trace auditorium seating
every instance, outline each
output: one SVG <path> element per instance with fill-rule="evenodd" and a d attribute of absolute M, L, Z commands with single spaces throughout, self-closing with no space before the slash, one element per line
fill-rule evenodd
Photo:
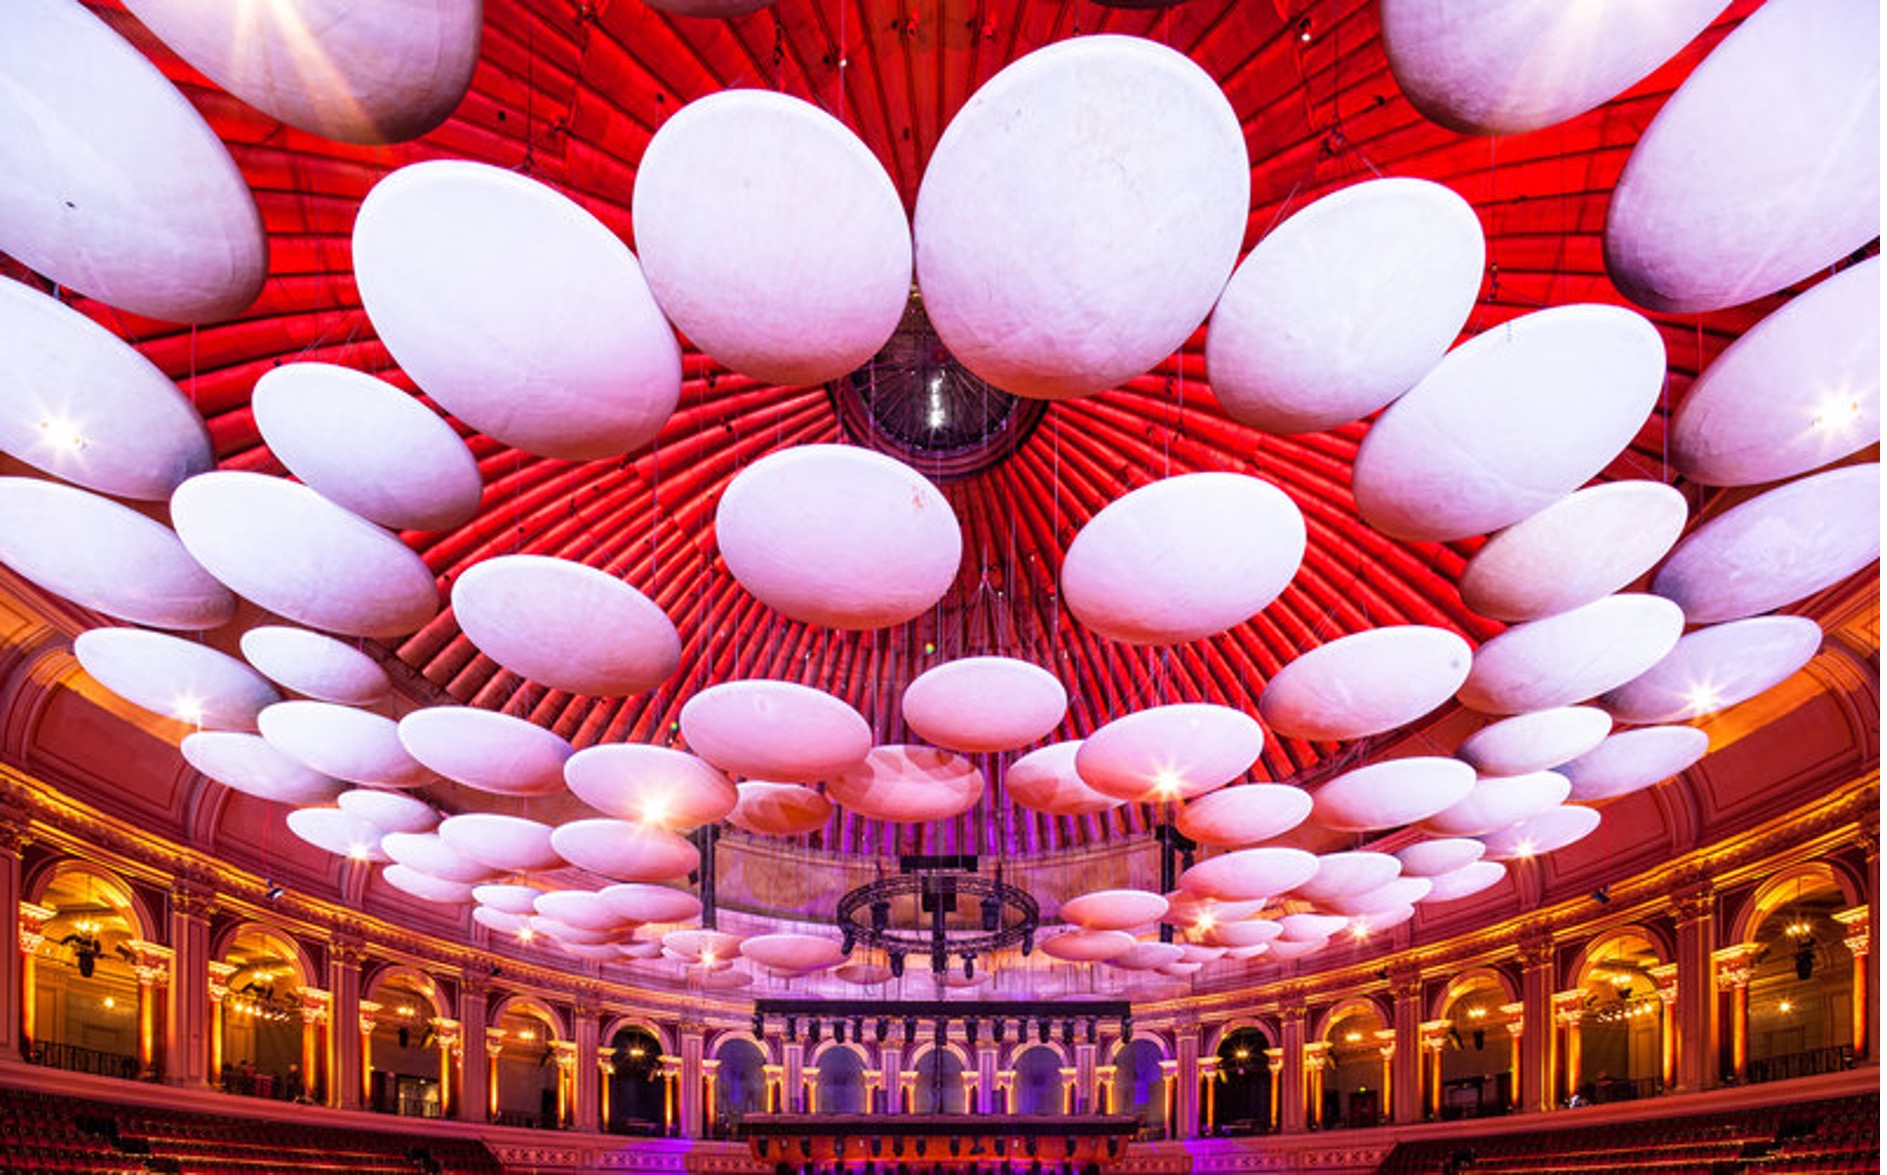
<path fill-rule="evenodd" d="M 193 1175 L 502 1175 L 503 1168 L 477 1140 L 405 1136 L 393 1133 L 258 1120 L 90 1101 L 17 1089 L 0 1089 L 0 1175 L 28 1172 L 78 1172 L 105 1175 L 144 1175 L 148 1172 Z"/>
<path fill-rule="evenodd" d="M 1707 1115 L 1399 1144 L 1377 1169 L 1384 1175 L 1608 1175 L 1627 1172 L 1648 1175 L 1736 1175 L 1765 1172 L 1784 1173 L 1877 1171 L 1879 1167 L 1878 1102 L 1865 1096 Z"/>

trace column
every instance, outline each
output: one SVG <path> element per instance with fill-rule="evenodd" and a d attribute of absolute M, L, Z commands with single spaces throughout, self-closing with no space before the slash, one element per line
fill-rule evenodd
<path fill-rule="evenodd" d="M 703 1137 L 702 1127 L 703 1117 L 701 1102 L 705 1027 L 698 1023 L 684 1022 L 680 1027 L 681 1057 L 679 1119 L 683 1126 L 682 1133 L 684 1137 Z"/>
<path fill-rule="evenodd" d="M 1076 1088 L 1078 1093 L 1074 1103 L 1074 1112 L 1080 1114 L 1096 1113 L 1101 1101 L 1094 1095 L 1095 1088 L 1094 1083 L 1098 1045 L 1085 1043 L 1076 1046 Z"/>
<path fill-rule="evenodd" d="M 575 1042 L 565 1040 L 551 1041 L 554 1061 L 558 1069 L 557 1086 L 557 1124 L 560 1129 L 568 1129 L 572 1127 L 575 1108 L 574 1088 L 578 1067 L 579 1050 Z"/>
<path fill-rule="evenodd" d="M 1304 1099 L 1305 1087 L 1304 1054 L 1306 1002 L 1301 988 L 1290 988 L 1280 993 L 1279 1011 L 1281 1027 L 1282 1079 L 1275 1085 L 1281 1089 L 1279 1109 L 1280 1131 L 1284 1133 L 1299 1133 L 1307 1128 Z"/>
<path fill-rule="evenodd" d="M 170 1082 L 195 1088 L 215 1083 L 216 1077 L 207 1062 L 212 1049 L 208 1040 L 210 1015 L 209 982 L 209 919 L 215 902 L 208 887 L 180 880 L 174 887 L 170 898 L 169 937 L 173 953 L 168 981 L 171 994 L 164 1037 L 165 1077 Z"/>
<path fill-rule="evenodd" d="M 885 1076 L 882 1068 L 868 1068 L 863 1071 L 865 1087 L 864 1111 L 868 1116 L 889 1113 Z M 973 1071 L 964 1073 L 963 1079 L 965 1088 L 966 1105 L 974 1112 L 976 1089 L 976 1075 Z"/>
<path fill-rule="evenodd" d="M 1877 1006 L 1876 984 L 1870 972 L 1869 962 L 1871 942 L 1871 909 L 1868 904 L 1835 913 L 1833 917 L 1844 930 L 1843 944 L 1852 957 L 1853 979 L 1852 1014 L 1854 1054 L 1857 1060 L 1875 1060 L 1869 1032 Z"/>
<path fill-rule="evenodd" d="M 1099 1114 L 1110 1115 L 1116 1112 L 1113 1102 L 1113 1085 L 1117 1070 L 1116 1065 L 1097 1065 L 1094 1071 L 1093 1098 L 1091 1104 Z"/>
<path fill-rule="evenodd" d="M 460 985 L 460 1007 L 463 1041 L 459 1050 L 462 1066 L 459 1082 L 458 1119 L 470 1122 L 489 1121 L 491 1081 L 491 1057 L 486 1048 L 486 1041 L 489 989 L 482 980 L 464 977 Z"/>
<path fill-rule="evenodd" d="M 23 816 L 8 812 L 0 816 L 0 910 L 10 911 L 20 930 L 8 936 L 0 955 L 0 1057 L 24 1056 L 30 1044 L 29 1022 L 34 997 L 31 958 L 43 936 L 38 931 L 44 920 L 38 921 L 31 935 L 32 947 L 27 946 L 26 921 L 22 907 L 22 853 L 29 840 Z"/>
<path fill-rule="evenodd" d="M 1273 1132 L 1280 1132 L 1284 1128 L 1281 1124 L 1281 1093 L 1284 1082 L 1282 1076 L 1285 1065 L 1283 1048 L 1264 1049 L 1268 1069 L 1270 1074 L 1269 1089 L 1269 1111 L 1270 1127 Z"/>
<path fill-rule="evenodd" d="M 1397 1122 L 1401 1122 L 1400 1106 L 1407 1102 L 1418 1103 L 1413 1121 L 1438 1120 L 1441 1115 L 1443 1089 L 1442 1058 L 1453 1024 L 1449 1019 L 1420 1022 L 1417 1030 L 1420 1054 L 1421 1097 L 1410 1097 L 1398 1102 Z"/>
<path fill-rule="evenodd" d="M 142 1075 L 148 1078 L 158 1075 L 164 1055 L 160 1045 L 160 1024 L 164 1022 L 163 1003 L 168 993 L 168 983 L 175 952 L 157 944 L 135 941 L 126 945 L 136 954 L 131 966 L 138 982 L 139 994 L 139 1024 L 138 1059 Z"/>
<path fill-rule="evenodd" d="M 333 1090 L 333 1075 L 326 1063 L 327 1051 L 322 1040 L 331 1019 L 331 996 L 327 991 L 304 986 L 300 989 L 302 1025 L 302 1067 L 311 1102 L 331 1099 Z"/>
<path fill-rule="evenodd" d="M 1392 1068 L 1394 1095 L 1390 1100 L 1393 1122 L 1401 1125 L 1423 1121 L 1425 1100 L 1437 1096 L 1436 1083 L 1423 1081 L 1420 1073 L 1427 1056 L 1421 1045 L 1422 984 L 1419 970 L 1403 961 L 1390 969 L 1390 990 L 1392 1001 L 1395 1063 Z M 1391 1088 L 1391 1082 L 1385 1079 L 1385 1089 Z"/>
<path fill-rule="evenodd" d="M 1178 1095 L 1179 1061 L 1164 1059 L 1160 1061 L 1163 1128 L 1163 1137 L 1170 1140 L 1183 1137 L 1178 1120 L 1180 1099 Z"/>
<path fill-rule="evenodd" d="M 1678 1001 L 1675 1008 L 1677 1029 L 1677 1089 L 1688 1093 L 1712 1088 L 1716 1083 L 1717 1059 L 1717 1002 L 1712 955 L 1714 940 L 1714 896 L 1707 881 L 1692 881 L 1673 901 L 1673 914 L 1677 924 Z"/>
<path fill-rule="evenodd" d="M 360 942 L 343 940 L 329 943 L 329 987 L 332 997 L 329 1022 L 329 1104 L 348 1109 L 360 1108 L 363 1074 L 361 1050 L 362 1038 L 358 1031 L 361 1013 L 360 992 L 360 968 L 363 952 Z"/>
<path fill-rule="evenodd" d="M 484 1104 L 484 1121 L 496 1121 L 499 1116 L 499 1060 L 503 1051 L 505 1034 L 503 1028 L 487 1027 L 484 1034 L 483 1049 L 486 1077 L 482 1100 Z"/>
<path fill-rule="evenodd" d="M 228 984 L 236 969 L 235 964 L 222 961 L 212 961 L 207 966 L 208 975 L 207 994 L 210 1004 L 209 1048 L 207 1069 L 209 1082 L 220 1087 L 225 1060 L 224 1053 L 226 1000 L 229 994 Z M 304 1071 L 304 1082 L 312 1082 L 314 1076 Z"/>
<path fill-rule="evenodd" d="M 790 1042 L 785 1046 L 784 1055 L 785 1062 L 780 1113 L 797 1113 L 806 1112 L 802 1097 L 803 1071 L 803 1045 L 797 1042 Z"/>
<path fill-rule="evenodd" d="M 607 1132 L 610 1128 L 612 1116 L 612 1080 L 615 1074 L 614 1050 L 606 1046 L 599 1046 L 595 1054 L 595 1058 L 600 1086 L 599 1124 L 602 1131 Z"/>
<path fill-rule="evenodd" d="M 1012 1112 L 1011 1098 L 1016 1074 L 1013 1068 L 997 1071 L 996 1083 L 999 1096 L 996 1100 L 995 1111 L 998 1115 L 1006 1115 Z M 915 1079 L 914 1072 L 911 1079 Z"/>
<path fill-rule="evenodd" d="M 1677 964 L 1671 963 L 1652 968 L 1648 973 L 1657 986 L 1657 992 L 1660 1002 L 1660 1072 L 1661 1090 L 1668 1091 L 1674 1087 L 1676 1078 L 1675 1063 L 1677 1026 L 1674 1015 L 1678 991 Z"/>
<path fill-rule="evenodd" d="M 1563 1059 L 1563 1095 L 1557 1098 L 1558 1104 L 1569 1103 L 1574 1095 L 1579 1093 L 1582 1080 L 1581 1039 L 1584 993 L 1581 989 L 1553 993 L 1553 1018 L 1560 1055 Z"/>
<path fill-rule="evenodd" d="M 1753 975 L 1756 957 L 1761 948 L 1757 944 L 1743 943 L 1712 952 L 1717 991 L 1727 993 L 1730 999 L 1731 1071 L 1739 1084 L 1746 1080 L 1748 1052 L 1748 987 Z"/>
<path fill-rule="evenodd" d="M 888 1114 L 900 1113 L 899 1099 L 902 1050 L 896 1043 L 880 1043 L 878 1077 L 884 1098 L 884 1112 Z M 978 1112 L 982 1112 L 984 1108 L 980 1101 L 970 1107 Z M 979 1091 L 979 1099 L 987 1095 Z"/>
<path fill-rule="evenodd" d="M 21 1055 L 29 1059 L 33 1056 L 36 1036 L 36 967 L 37 953 L 44 939 L 44 925 L 55 915 L 55 911 L 47 907 L 22 902 L 19 906 L 17 943 L 19 952 L 18 1037 Z"/>
<path fill-rule="evenodd" d="M 1323 1119 L 1323 1097 L 1326 1071 L 1332 1064 L 1331 1054 L 1332 1046 L 1328 1041 L 1307 1042 L 1304 1047 L 1304 1067 L 1307 1085 L 1306 1096 L 1309 1121 L 1313 1128 L 1322 1128 L 1328 1125 Z"/>
<path fill-rule="evenodd" d="M 1523 1023 L 1531 1028 L 1520 1036 L 1520 1067 L 1518 1085 L 1521 1109 L 1526 1112 L 1548 1111 L 1553 1108 L 1552 1074 L 1554 1070 L 1551 995 L 1553 987 L 1553 946 L 1550 934 L 1540 927 L 1530 927 L 1522 932 L 1518 955 L 1522 968 Z"/>
<path fill-rule="evenodd" d="M 602 1094 L 599 1068 L 594 1063 L 583 1063 L 574 1067 L 574 1129 L 586 1132 L 597 1132 L 601 1119 Z M 598 1053 L 600 1027 L 597 1008 L 593 1004 L 579 1001 L 572 1006 L 575 1058 L 594 1058 Z"/>
<path fill-rule="evenodd" d="M 1509 1085 L 1509 1104 L 1506 1109 L 1512 1112 L 1520 1111 L 1523 1104 L 1522 1097 L 1523 1043 L 1525 1028 L 1524 1001 L 1500 1006 L 1499 1012 L 1505 1017 L 1504 1024 L 1508 1034 L 1510 1046 Z"/>
<path fill-rule="evenodd" d="M 1199 1065 L 1201 1090 L 1200 1095 L 1203 1116 L 1202 1135 L 1209 1137 L 1216 1133 L 1217 1117 L 1217 1091 L 1222 1078 L 1218 1070 L 1219 1058 L 1214 1055 L 1200 1059 Z"/>
<path fill-rule="evenodd" d="M 1064 1116 L 1071 1116 L 1076 1112 L 1074 1108 L 1076 1099 L 1077 1081 L 1079 1074 L 1079 1067 L 1070 1066 L 1057 1069 L 1061 1082 L 1062 1101 L 1061 1112 Z"/>
<path fill-rule="evenodd" d="M 993 1044 L 979 1048 L 977 1055 L 978 1093 L 977 1112 L 987 1114 L 1000 1112 L 996 1080 L 999 1063 L 999 1048 Z"/>
<path fill-rule="evenodd" d="M 898 1101 L 900 1113 L 914 1113 L 916 1102 L 915 1091 L 920 1072 L 914 1070 L 901 1070 L 898 1075 Z M 998 1100 L 999 1112 L 1006 1112 L 1006 1092 L 1003 1099 Z M 999 1082 L 1002 1075 L 998 1074 Z"/>
<path fill-rule="evenodd" d="M 785 1066 L 777 1064 L 764 1064 L 762 1069 L 766 1087 L 766 1112 L 770 1114 L 784 1113 L 784 1096 Z"/>
<path fill-rule="evenodd" d="M 664 1053 L 658 1057 L 660 1079 L 663 1087 L 664 1103 L 663 1132 L 665 1136 L 676 1136 L 679 1132 L 679 1092 L 677 1086 L 680 1073 L 681 1057 Z"/>
<path fill-rule="evenodd" d="M 704 1058 L 701 1062 L 701 1079 L 702 1119 L 700 1125 L 700 1137 L 709 1138 L 718 1137 L 717 1090 L 718 1072 L 721 1062 L 715 1058 Z M 870 1103 L 868 1094 L 865 1104 L 868 1111 Z"/>
<path fill-rule="evenodd" d="M 462 1025 L 460 1021 L 436 1016 L 431 1022 L 439 1052 L 440 1112 L 442 1117 L 458 1117 L 461 1113 L 460 1103 L 462 1098 L 459 1081 L 455 1074 L 462 1045 Z"/>
<path fill-rule="evenodd" d="M 356 1087 L 360 1106 L 372 1108 L 371 1090 L 372 1046 L 372 1037 L 382 1005 L 375 1001 L 359 1000 L 358 1004 L 359 1054 L 359 1080 Z"/>
<path fill-rule="evenodd" d="M 1381 1097 L 1379 1104 L 1379 1120 L 1383 1122 L 1395 1121 L 1394 1112 L 1401 1095 L 1395 1073 L 1397 1047 L 1395 1030 L 1391 1028 L 1377 1031 L 1374 1036 L 1382 1060 Z"/>
<path fill-rule="evenodd" d="M 1181 1024 L 1176 1027 L 1177 1047 L 1176 1127 L 1173 1138 L 1196 1138 L 1199 1134 L 1200 1113 L 1199 1104 L 1200 1083 L 1199 1078 L 1199 1033 L 1196 1024 Z"/>

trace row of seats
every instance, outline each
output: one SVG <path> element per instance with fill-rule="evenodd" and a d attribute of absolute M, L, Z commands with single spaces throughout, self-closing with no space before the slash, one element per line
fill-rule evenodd
<path fill-rule="evenodd" d="M 143 1175 L 153 1171 L 192 1175 L 503 1175 L 503 1167 L 483 1144 L 474 1139 L 444 1138 L 418 1140 L 390 1132 L 338 1128 L 287 1121 L 260 1121 L 184 1111 L 104 1103 L 20 1089 L 0 1089 L 0 1175 L 13 1171 L 68 1171 L 99 1175 Z"/>
<path fill-rule="evenodd" d="M 1785 1104 L 1749 1110 L 1659 1120 L 1399 1144 L 1377 1169 L 1385 1175 L 1608 1175 L 1615 1172 L 1651 1175 L 1720 1175 L 1724 1171 L 1771 1172 L 1878 1170 L 1878 1103 L 1866 1098 L 1846 1098 L 1806 1104 Z"/>

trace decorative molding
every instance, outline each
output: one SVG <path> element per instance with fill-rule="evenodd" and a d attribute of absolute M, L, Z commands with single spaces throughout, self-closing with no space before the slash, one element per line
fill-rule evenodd
<path fill-rule="evenodd" d="M 1715 966 L 1716 985 L 1718 990 L 1725 991 L 1747 987 L 1753 977 L 1756 960 L 1762 949 L 1758 943 L 1742 943 L 1712 951 L 1712 960 Z"/>
<path fill-rule="evenodd" d="M 1864 904 L 1859 906 L 1837 912 L 1832 915 L 1833 919 L 1844 928 L 1843 945 L 1854 959 L 1861 960 L 1870 954 L 1871 938 L 1869 923 L 1871 913 L 1869 907 Z"/>
<path fill-rule="evenodd" d="M 1521 931 L 1517 940 L 1516 957 L 1523 968 L 1530 969 L 1550 964 L 1553 958 L 1554 938 L 1551 926 L 1541 921 L 1527 924 Z"/>

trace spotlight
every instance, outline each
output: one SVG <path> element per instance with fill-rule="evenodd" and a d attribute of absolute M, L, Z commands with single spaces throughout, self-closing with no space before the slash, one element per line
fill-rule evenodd
<path fill-rule="evenodd" d="M 757 1040 L 764 1035 L 764 1015 L 757 1011 L 753 1014 L 752 1021 L 752 1033 Z"/>
<path fill-rule="evenodd" d="M 889 913 L 889 902 L 883 900 L 871 903 L 870 910 L 871 925 L 875 931 L 883 932 L 888 927 Z"/>
<path fill-rule="evenodd" d="M 865 1043 L 865 1026 L 862 1016 L 854 1016 L 852 1020 L 852 1038 L 855 1043 Z"/>
<path fill-rule="evenodd" d="M 994 932 L 1000 928 L 1001 905 L 993 896 L 985 899 L 981 902 L 981 924 L 983 932 Z"/>
<path fill-rule="evenodd" d="M 1037 1023 L 1037 1038 L 1039 1043 L 1045 1044 L 1049 1042 L 1052 1028 L 1050 1021 L 1046 1018 L 1040 1018 Z"/>
<path fill-rule="evenodd" d="M 976 1045 L 979 1033 L 979 1021 L 973 1018 L 965 1020 L 965 1034 L 967 1042 L 973 1049 Z"/>
<path fill-rule="evenodd" d="M 1121 1036 L 1123 1040 L 1131 1040 L 1133 1033 L 1133 1021 L 1131 1015 L 1123 1015 L 1120 1022 L 1121 1026 Z"/>
<path fill-rule="evenodd" d="M 974 956 L 967 954 L 962 957 L 964 978 L 967 980 L 974 978 Z"/>
<path fill-rule="evenodd" d="M 846 1042 L 846 1023 L 842 1020 L 835 1020 L 833 1025 L 834 1039 L 836 1043 L 843 1044 Z"/>
<path fill-rule="evenodd" d="M 786 1037 L 788 1041 L 796 1041 L 798 1037 L 798 1025 L 797 1018 L 793 1016 L 788 1016 L 786 1020 Z"/>
<path fill-rule="evenodd" d="M 904 975 L 905 967 L 905 955 L 901 952 L 892 951 L 887 955 L 892 978 L 900 978 Z"/>
<path fill-rule="evenodd" d="M 1028 957 L 1034 949 L 1034 926 L 1025 926 L 1021 949 L 1022 957 Z"/>
<path fill-rule="evenodd" d="M 1089 1044 L 1094 1044 L 1098 1043 L 1098 1019 L 1094 1018 L 1089 1018 L 1086 1023 L 1086 1039 Z"/>
<path fill-rule="evenodd" d="M 915 1043 L 917 1035 L 917 1019 L 913 1016 L 906 1016 L 903 1025 L 903 1037 L 906 1043 Z"/>
<path fill-rule="evenodd" d="M 1075 1022 L 1070 1019 L 1063 1022 L 1062 1040 L 1065 1047 L 1071 1048 L 1075 1046 L 1076 1032 Z"/>
<path fill-rule="evenodd" d="M 1389 971 L 1386 966 L 1377 969 L 1374 973 L 1376 979 L 1386 981 L 1389 979 Z"/>
<path fill-rule="evenodd" d="M 1807 980 L 1812 977 L 1815 965 L 1815 947 L 1811 944 L 1802 947 L 1795 952 L 1794 961 L 1795 972 L 1799 980 Z"/>
<path fill-rule="evenodd" d="M 941 979 L 946 971 L 948 964 L 948 958 L 946 954 L 940 952 L 931 954 L 931 971 L 937 978 Z"/>
<path fill-rule="evenodd" d="M 496 962 L 487 963 L 487 972 L 490 977 L 496 978 L 502 974 L 502 967 Z"/>
<path fill-rule="evenodd" d="M 948 1018 L 939 1017 L 934 1023 L 934 1038 L 938 1045 L 942 1045 L 946 1040 L 948 1033 Z"/>
<path fill-rule="evenodd" d="M 848 924 L 843 928 L 841 942 L 842 954 L 847 955 L 851 954 L 856 944 L 856 931 Z"/>
<path fill-rule="evenodd" d="M 1592 892 L 1591 896 L 1594 901 L 1601 905 L 1609 905 L 1611 900 L 1609 884 L 1600 886 Z"/>
<path fill-rule="evenodd" d="M 266 888 L 265 893 L 266 899 L 271 902 L 277 902 L 287 894 L 286 888 L 269 881 L 265 881 Z"/>
<path fill-rule="evenodd" d="M 808 1044 L 817 1045 L 821 1039 L 822 1031 L 822 1022 L 816 1017 L 810 1020 L 808 1028 Z"/>
<path fill-rule="evenodd" d="M 997 1017 L 992 1022 L 992 1033 L 994 1041 L 999 1045 L 1004 1042 L 1006 1028 L 1005 1022 L 1001 1017 Z"/>
<path fill-rule="evenodd" d="M 875 1034 L 877 1041 L 882 1043 L 888 1038 L 890 1029 L 890 1024 L 888 1019 L 882 1017 L 878 1019 L 875 1028 Z"/>

